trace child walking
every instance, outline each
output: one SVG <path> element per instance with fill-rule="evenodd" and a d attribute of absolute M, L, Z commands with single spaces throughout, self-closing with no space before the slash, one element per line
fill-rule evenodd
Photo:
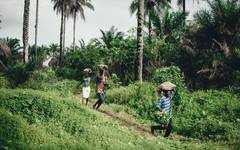
<path fill-rule="evenodd" d="M 91 69 L 87 68 L 85 69 L 84 69 L 83 73 L 84 77 L 83 75 L 83 80 L 82 95 L 82 104 L 84 104 L 84 100 L 86 100 L 86 103 L 85 104 L 87 105 L 89 100 L 90 92 L 91 91 L 90 84 L 91 79 L 89 75 L 91 73 Z"/>

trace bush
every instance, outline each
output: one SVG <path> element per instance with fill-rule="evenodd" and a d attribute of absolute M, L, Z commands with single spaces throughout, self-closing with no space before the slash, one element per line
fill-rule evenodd
<path fill-rule="evenodd" d="M 107 91 L 106 102 L 109 103 L 114 103 L 122 105 L 126 105 L 130 107 L 135 109 L 138 115 L 145 119 L 154 119 L 154 116 L 152 116 L 152 112 L 155 111 L 155 103 L 157 99 L 155 85 L 150 83 L 134 83 L 136 84 L 131 84 L 127 87 L 123 87 L 117 88 Z"/>
<path fill-rule="evenodd" d="M 80 76 L 80 74 L 74 69 L 69 68 L 65 67 L 57 69 L 56 74 L 60 77 L 64 78 L 65 79 L 81 79 Z M 76 76 L 79 75 L 79 77 Z M 80 70 L 79 72 L 81 72 Z"/>
<path fill-rule="evenodd" d="M 45 91 L 59 91 L 61 95 L 66 96 L 72 93 L 76 92 L 76 90 L 78 90 L 80 84 L 78 81 L 72 80 L 63 80 L 57 76 L 54 70 L 50 68 L 49 69 L 43 70 L 37 70 L 32 73 L 27 81 L 19 86 L 19 87 Z"/>
<path fill-rule="evenodd" d="M 164 82 L 169 81 L 175 84 L 176 86 L 177 84 L 177 90 L 183 90 L 185 87 L 184 79 L 181 71 L 178 67 L 174 66 L 169 66 L 171 67 L 164 67 L 156 70 L 154 76 L 154 81 L 159 84 Z"/>
<path fill-rule="evenodd" d="M 39 143 L 46 141 L 44 139 L 45 137 L 41 135 L 41 130 L 37 130 L 34 128 L 28 125 L 27 123 L 21 116 L 15 115 L 4 109 L 0 109 L 0 149 L 5 150 L 10 149 L 27 150 L 36 149 Z"/>
<path fill-rule="evenodd" d="M 47 84 L 53 84 L 57 82 L 58 80 L 57 75 L 56 77 L 55 71 L 54 71 L 50 68 L 51 69 L 43 70 L 37 70 L 32 73 L 27 81 L 21 85 L 19 86 L 24 88 L 39 89 L 43 89 L 47 88 L 46 85 Z"/>
<path fill-rule="evenodd" d="M 111 88 L 118 87 L 122 84 L 120 81 L 120 77 L 119 79 L 117 75 L 113 73 L 110 78 L 108 78 L 107 82 L 107 86 L 106 84 L 107 88 Z"/>
<path fill-rule="evenodd" d="M 22 64 L 17 64 L 15 65 L 9 66 L 5 74 L 6 74 L 6 76 L 10 82 L 11 86 L 14 87 L 18 86 L 19 84 L 23 83 L 28 79 L 29 75 L 29 73 L 26 68 L 26 65 Z"/>
<path fill-rule="evenodd" d="M 181 93 L 182 93 L 186 92 L 185 87 L 184 78 L 181 71 L 178 67 L 174 66 L 169 66 L 171 67 L 164 67 L 156 70 L 154 76 L 153 81 L 159 84 L 160 84 L 167 81 L 174 83 L 177 86 L 175 95 L 174 96 L 174 108 L 175 110 L 178 109 L 182 102 L 182 98 Z"/>
<path fill-rule="evenodd" d="M 183 135 L 192 137 L 207 140 L 205 139 L 220 140 L 225 140 L 233 143 L 240 138 L 238 129 L 239 127 L 239 123 L 238 119 L 240 114 L 239 106 L 240 107 L 239 97 L 231 92 L 227 91 L 208 90 L 206 91 L 200 91 L 192 93 L 186 93 L 182 96 L 183 100 L 183 104 L 180 109 L 176 114 L 174 118 L 175 124 L 174 122 L 175 129 L 177 132 Z"/>
<path fill-rule="evenodd" d="M 5 77 L 0 74 L 0 88 L 6 88 L 10 87 L 10 82 L 5 78 L 7 77 Z"/>
<path fill-rule="evenodd" d="M 16 117 L 11 116 L 9 113 L 1 109 L 0 110 L 0 146 L 1 144 L 0 148 L 3 149 L 20 149 L 24 150 L 25 149 L 29 149 L 26 141 L 25 140 L 24 129 L 24 125 L 20 119 Z"/>

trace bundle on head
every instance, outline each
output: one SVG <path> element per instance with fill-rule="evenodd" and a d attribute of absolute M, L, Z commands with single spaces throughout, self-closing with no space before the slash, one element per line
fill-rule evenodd
<path fill-rule="evenodd" d="M 99 68 L 104 70 L 108 70 L 108 66 L 103 64 L 101 64 L 97 66 L 99 67 Z"/>
<path fill-rule="evenodd" d="M 161 84 L 160 83 L 159 89 L 165 90 L 166 91 L 170 91 L 175 89 L 176 87 L 176 85 L 170 82 L 165 82 Z"/>
<path fill-rule="evenodd" d="M 92 70 L 89 68 L 85 68 L 83 71 L 84 74 L 88 74 L 92 73 Z"/>

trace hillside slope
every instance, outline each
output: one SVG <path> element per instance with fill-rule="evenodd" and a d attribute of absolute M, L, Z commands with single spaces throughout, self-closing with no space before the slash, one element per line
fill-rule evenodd
<path fill-rule="evenodd" d="M 64 96 L 56 92 L 48 92 L 26 89 L 0 89 L 0 148 L 3 149 L 115 149 L 179 149 L 229 149 L 218 145 L 218 143 L 202 143 L 199 141 L 185 138 L 174 138 L 166 139 L 160 136 L 158 137 L 151 136 L 150 134 L 142 134 L 133 130 L 129 130 L 127 126 L 124 126 L 116 120 L 92 109 L 87 107 L 80 106 L 79 99 L 75 99 L 73 95 Z"/>

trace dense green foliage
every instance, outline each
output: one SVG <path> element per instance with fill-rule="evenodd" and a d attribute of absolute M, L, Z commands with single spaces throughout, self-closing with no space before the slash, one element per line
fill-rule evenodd
<path fill-rule="evenodd" d="M 35 46 L 29 46 L 29 62 L 25 64 L 22 63 L 20 40 L 8 38 L 0 40 L 0 149 L 139 149 L 192 149 L 196 148 L 203 149 L 240 149 L 240 96 L 239 92 L 240 78 L 240 3 L 236 0 L 210 0 L 206 2 L 209 6 L 209 10 L 202 10 L 195 14 L 194 20 L 190 23 L 185 21 L 186 15 L 181 12 L 171 12 L 167 9 L 160 12 L 146 12 L 149 19 L 146 23 L 149 31 L 148 36 L 144 35 L 143 70 L 143 77 L 146 82 L 140 83 L 136 82 L 135 73 L 137 42 L 135 29 L 127 33 L 119 31 L 113 27 L 108 31 L 99 30 L 103 36 L 86 44 L 82 39 L 79 46 L 75 45 L 64 48 L 64 63 L 60 68 L 58 62 L 60 55 L 58 44 L 36 47 L 39 55 L 35 56 Z M 129 131 L 110 119 L 86 107 L 79 106 L 79 98 L 81 94 L 81 83 L 84 67 L 93 69 L 91 88 L 91 100 L 95 96 L 95 77 L 97 73 L 99 64 L 106 64 L 109 68 L 109 76 L 106 89 L 106 102 L 115 112 L 123 111 L 138 119 L 143 123 L 150 125 L 159 123 L 156 105 L 158 99 L 156 89 L 162 82 L 169 81 L 177 85 L 177 90 L 173 99 L 174 140 L 166 140 L 161 137 L 155 138 Z M 53 57 L 48 68 L 44 68 L 43 64 L 49 57 Z M 175 140 L 175 133 L 186 137 L 181 141 Z M 215 147 L 215 142 L 220 145 L 225 144 L 224 148 Z M 149 1 L 149 10 L 153 8 L 153 1 Z M 211 141 L 198 146 L 199 141 Z M 192 143 L 192 138 L 197 139 L 197 143 Z"/>
<path fill-rule="evenodd" d="M 61 96 L 65 96 L 71 93 L 75 93 L 79 91 L 80 89 L 80 82 L 79 82 L 75 80 L 65 80 L 57 76 L 56 72 L 54 70 L 50 69 L 46 69 L 45 71 L 39 70 L 38 72 L 37 70 L 32 73 L 27 81 L 19 86 L 21 88 L 27 88 L 39 90 L 44 91 L 58 91 L 63 95 Z"/>
<path fill-rule="evenodd" d="M 0 74 L 0 88 L 6 88 L 10 87 L 10 83 L 9 82 L 6 78 L 6 77 Z"/>
<path fill-rule="evenodd" d="M 169 66 L 171 67 L 164 67 L 156 70 L 155 74 L 154 75 L 154 82 L 158 83 L 159 84 L 164 83 L 162 82 L 168 81 L 174 83 L 177 87 L 178 90 L 184 90 L 185 86 L 183 75 L 181 71 L 178 67 L 174 66 Z"/>
<path fill-rule="evenodd" d="M 182 70 L 185 72 L 186 77 L 192 81 L 191 86 L 195 88 L 200 88 L 198 87 L 206 88 L 210 86 L 215 87 L 221 87 L 232 84 L 236 81 L 236 77 L 233 73 L 239 70 L 240 58 L 236 52 L 240 45 L 240 32 L 239 28 L 240 24 L 240 6 L 239 1 L 229 0 L 230 1 L 222 0 L 213 0 L 208 2 L 210 8 L 207 10 L 203 10 L 195 15 L 195 21 L 193 25 L 189 26 L 187 31 L 185 34 L 182 46 L 181 65 Z"/>

